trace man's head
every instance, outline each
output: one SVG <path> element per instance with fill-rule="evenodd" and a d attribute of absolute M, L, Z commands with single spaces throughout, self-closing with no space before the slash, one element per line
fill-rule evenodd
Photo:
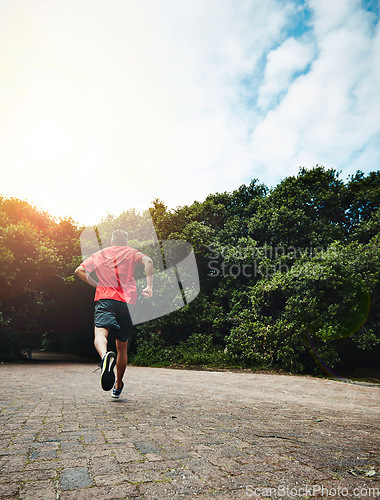
<path fill-rule="evenodd" d="M 128 233 L 125 231 L 121 230 L 117 230 L 112 233 L 111 240 L 111 244 L 114 246 L 126 246 L 128 242 Z"/>

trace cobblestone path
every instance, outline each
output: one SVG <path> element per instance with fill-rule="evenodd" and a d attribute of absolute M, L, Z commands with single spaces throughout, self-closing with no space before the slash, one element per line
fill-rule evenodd
<path fill-rule="evenodd" d="M 329 498 L 380 498 L 375 491 L 380 488 L 379 449 L 379 404 L 380 388 L 309 377 L 267 374 L 201 371 L 128 367 L 123 398 L 115 401 L 99 387 L 99 371 L 93 374 L 96 364 L 35 362 L 28 364 L 1 364 L 0 370 L 0 498 L 60 500 L 143 498 L 149 499 L 194 498 L 200 499 Z"/>

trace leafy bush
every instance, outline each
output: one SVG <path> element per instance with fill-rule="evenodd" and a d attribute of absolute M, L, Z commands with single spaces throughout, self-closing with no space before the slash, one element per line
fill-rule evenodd
<path fill-rule="evenodd" d="M 142 366 L 166 366 L 171 364 L 171 359 L 173 355 L 173 349 L 167 346 L 161 336 L 157 333 L 151 333 L 148 338 L 145 338 L 138 332 L 136 342 L 136 352 L 130 356 L 130 362 L 135 365 Z"/>
<path fill-rule="evenodd" d="M 136 353 L 131 355 L 131 363 L 135 365 L 144 366 L 158 366 L 181 365 L 191 366 L 195 365 L 210 366 L 225 366 L 233 364 L 231 359 L 221 346 L 214 345 L 212 337 L 206 334 L 193 333 L 187 340 L 181 342 L 177 345 L 170 345 L 166 344 L 162 336 L 156 333 L 152 333 L 147 339 L 143 339 L 138 334 Z"/>
<path fill-rule="evenodd" d="M 197 333 L 193 333 L 187 340 L 182 342 L 175 348 L 174 357 L 175 362 L 186 365 L 215 365 L 213 366 L 229 364 L 231 361 L 228 356 L 224 351 L 222 346 L 214 345 L 212 335 Z"/>
<path fill-rule="evenodd" d="M 380 251 L 376 241 L 366 244 L 345 245 L 336 242 L 312 258 L 299 259 L 288 272 L 276 273 L 268 280 L 262 279 L 251 288 L 251 308 L 244 309 L 237 317 L 238 325 L 232 328 L 227 340 L 227 348 L 233 359 L 240 359 L 252 366 L 268 366 L 273 364 L 291 371 L 312 371 L 316 357 L 321 359 L 331 367 L 340 362 L 340 353 L 351 344 L 350 349 L 363 349 L 370 351 L 380 344 L 380 323 L 378 303 L 378 293 L 380 270 Z M 350 344 L 342 343 L 341 339 L 350 339 Z M 373 296 L 372 308 L 370 308 L 371 296 Z"/>

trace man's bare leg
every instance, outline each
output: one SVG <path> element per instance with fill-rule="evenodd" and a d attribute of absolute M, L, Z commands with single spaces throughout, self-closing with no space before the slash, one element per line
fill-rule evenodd
<path fill-rule="evenodd" d="M 117 377 L 115 386 L 117 390 L 122 388 L 122 380 L 126 369 L 127 363 L 127 353 L 128 341 L 124 342 L 120 341 L 121 340 L 116 339 L 116 344 L 117 354 L 116 365 Z"/>
<path fill-rule="evenodd" d="M 102 389 L 106 391 L 111 390 L 114 384 L 115 380 L 114 369 L 116 361 L 116 353 L 107 351 L 108 341 L 108 337 L 109 329 L 100 327 L 95 327 L 95 332 L 94 345 L 96 349 L 102 360 L 101 367 L 102 370 L 100 380 Z"/>
<path fill-rule="evenodd" d="M 108 336 L 109 330 L 105 328 L 97 327 L 95 327 L 95 332 L 94 345 L 101 358 L 102 359 L 103 359 L 107 351 L 108 340 Z"/>

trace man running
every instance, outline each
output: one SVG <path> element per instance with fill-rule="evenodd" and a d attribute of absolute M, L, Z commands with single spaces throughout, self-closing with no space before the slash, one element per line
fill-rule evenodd
<path fill-rule="evenodd" d="M 94 331 L 95 335 L 94 345 L 102 360 L 101 365 L 101 385 L 104 391 L 112 390 L 111 397 L 119 398 L 124 387 L 123 378 L 127 364 L 127 348 L 133 332 L 133 326 L 128 308 L 133 307 L 137 299 L 136 283 L 134 277 L 136 263 L 140 262 L 144 265 L 147 279 L 147 286 L 141 293 L 146 297 L 152 297 L 153 275 L 153 263 L 151 259 L 137 250 L 127 246 L 128 240 L 128 234 L 121 230 L 117 230 L 112 233 L 111 246 L 101 250 L 95 253 L 81 263 L 74 272 L 84 281 L 96 289 L 95 298 Z M 109 333 L 114 335 L 116 345 L 117 355 L 111 351 L 107 351 Z M 90 275 L 94 270 L 99 282 L 92 279 Z M 116 364 L 117 377 L 115 382 L 114 368 Z"/>

